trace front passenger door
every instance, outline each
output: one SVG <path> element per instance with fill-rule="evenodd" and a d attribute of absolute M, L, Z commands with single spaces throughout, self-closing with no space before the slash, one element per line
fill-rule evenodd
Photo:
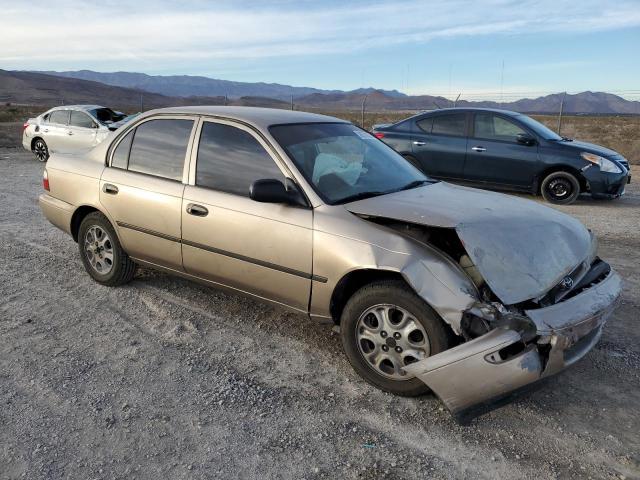
<path fill-rule="evenodd" d="M 414 133 L 412 142 L 413 154 L 418 160 L 424 172 L 434 177 L 448 179 L 456 179 L 462 177 L 467 145 L 467 114 L 463 112 L 429 115 L 415 122 L 417 127 Z"/>
<path fill-rule="evenodd" d="M 485 183 L 500 186 L 509 186 L 519 188 L 529 188 L 532 184 L 535 175 L 538 170 L 538 154 L 537 143 L 526 145 L 517 142 L 518 134 L 529 134 L 524 128 L 517 124 L 514 120 L 492 112 L 477 112 L 474 114 L 473 129 L 468 144 L 467 157 L 464 169 L 465 178 L 475 183 Z"/>
<path fill-rule="evenodd" d="M 197 153 L 189 184 L 185 189 L 182 210 L 183 263 L 186 272 L 210 281 L 307 312 L 310 297 L 312 264 L 312 209 L 284 204 L 256 202 L 249 197 L 250 187 L 255 180 L 271 178 L 285 181 L 283 170 L 279 167 L 267 144 L 246 127 L 230 122 L 204 120 L 202 124 Z"/>
<path fill-rule="evenodd" d="M 68 134 L 71 138 L 69 140 L 70 144 L 75 148 L 80 149 L 89 148 L 96 145 L 98 126 L 88 114 L 80 111 L 72 110 L 70 118 Z"/>

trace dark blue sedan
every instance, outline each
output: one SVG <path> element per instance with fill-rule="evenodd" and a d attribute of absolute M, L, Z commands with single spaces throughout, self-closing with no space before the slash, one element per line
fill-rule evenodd
<path fill-rule="evenodd" d="M 621 196 L 630 180 L 629 164 L 623 156 L 614 151 L 597 145 L 562 137 L 532 118 L 516 112 L 492 109 L 452 108 L 423 113 L 391 125 L 374 125 L 374 135 L 392 147 L 417 167 L 432 177 L 466 183 L 487 188 L 530 192 L 542 195 L 549 203 L 570 204 L 582 193 L 590 193 L 593 197 L 614 198 Z"/>

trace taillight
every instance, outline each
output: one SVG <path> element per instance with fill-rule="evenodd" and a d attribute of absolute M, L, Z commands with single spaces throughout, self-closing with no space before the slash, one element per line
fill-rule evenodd
<path fill-rule="evenodd" d="M 43 187 L 46 191 L 50 191 L 49 181 L 48 177 L 48 173 L 46 169 L 43 172 Z"/>
<path fill-rule="evenodd" d="M 23 125 L 23 131 L 27 129 L 29 125 L 29 123 L 27 120 Z"/>
<path fill-rule="evenodd" d="M 381 132 L 374 132 L 374 136 L 379 139 L 380 139 L 384 138 L 385 134 Z"/>

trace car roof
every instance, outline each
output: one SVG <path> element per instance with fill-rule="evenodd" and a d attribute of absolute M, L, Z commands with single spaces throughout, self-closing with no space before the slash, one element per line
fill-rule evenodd
<path fill-rule="evenodd" d="M 329 116 L 301 111 L 296 111 L 281 109 L 239 106 L 186 106 L 182 107 L 174 107 L 151 110 L 141 115 L 145 117 L 158 114 L 199 115 L 212 116 L 240 121 L 262 129 L 265 129 L 273 125 L 299 123 L 350 123 L 345 120 Z"/>
<path fill-rule="evenodd" d="M 52 108 L 51 111 L 58 110 L 76 110 L 89 111 L 102 108 L 107 108 L 100 105 L 62 105 L 64 106 L 60 106 Z"/>
<path fill-rule="evenodd" d="M 464 107 L 454 107 L 452 108 L 446 108 L 431 110 L 427 112 L 423 112 L 417 115 L 432 114 L 446 112 L 487 112 L 500 113 L 509 116 L 516 116 L 521 115 L 521 113 L 513 111 L 495 108 Z"/>

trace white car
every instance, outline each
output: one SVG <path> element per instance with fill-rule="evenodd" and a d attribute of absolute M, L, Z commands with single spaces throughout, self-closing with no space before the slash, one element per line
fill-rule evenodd
<path fill-rule="evenodd" d="M 97 105 L 71 105 L 52 108 L 38 117 L 27 120 L 23 126 L 23 147 L 34 153 L 38 160 L 42 162 L 47 161 L 51 152 L 71 152 L 91 148 L 103 141 L 111 131 L 116 129 L 131 118 L 120 112 L 116 112 L 109 108 Z"/>

